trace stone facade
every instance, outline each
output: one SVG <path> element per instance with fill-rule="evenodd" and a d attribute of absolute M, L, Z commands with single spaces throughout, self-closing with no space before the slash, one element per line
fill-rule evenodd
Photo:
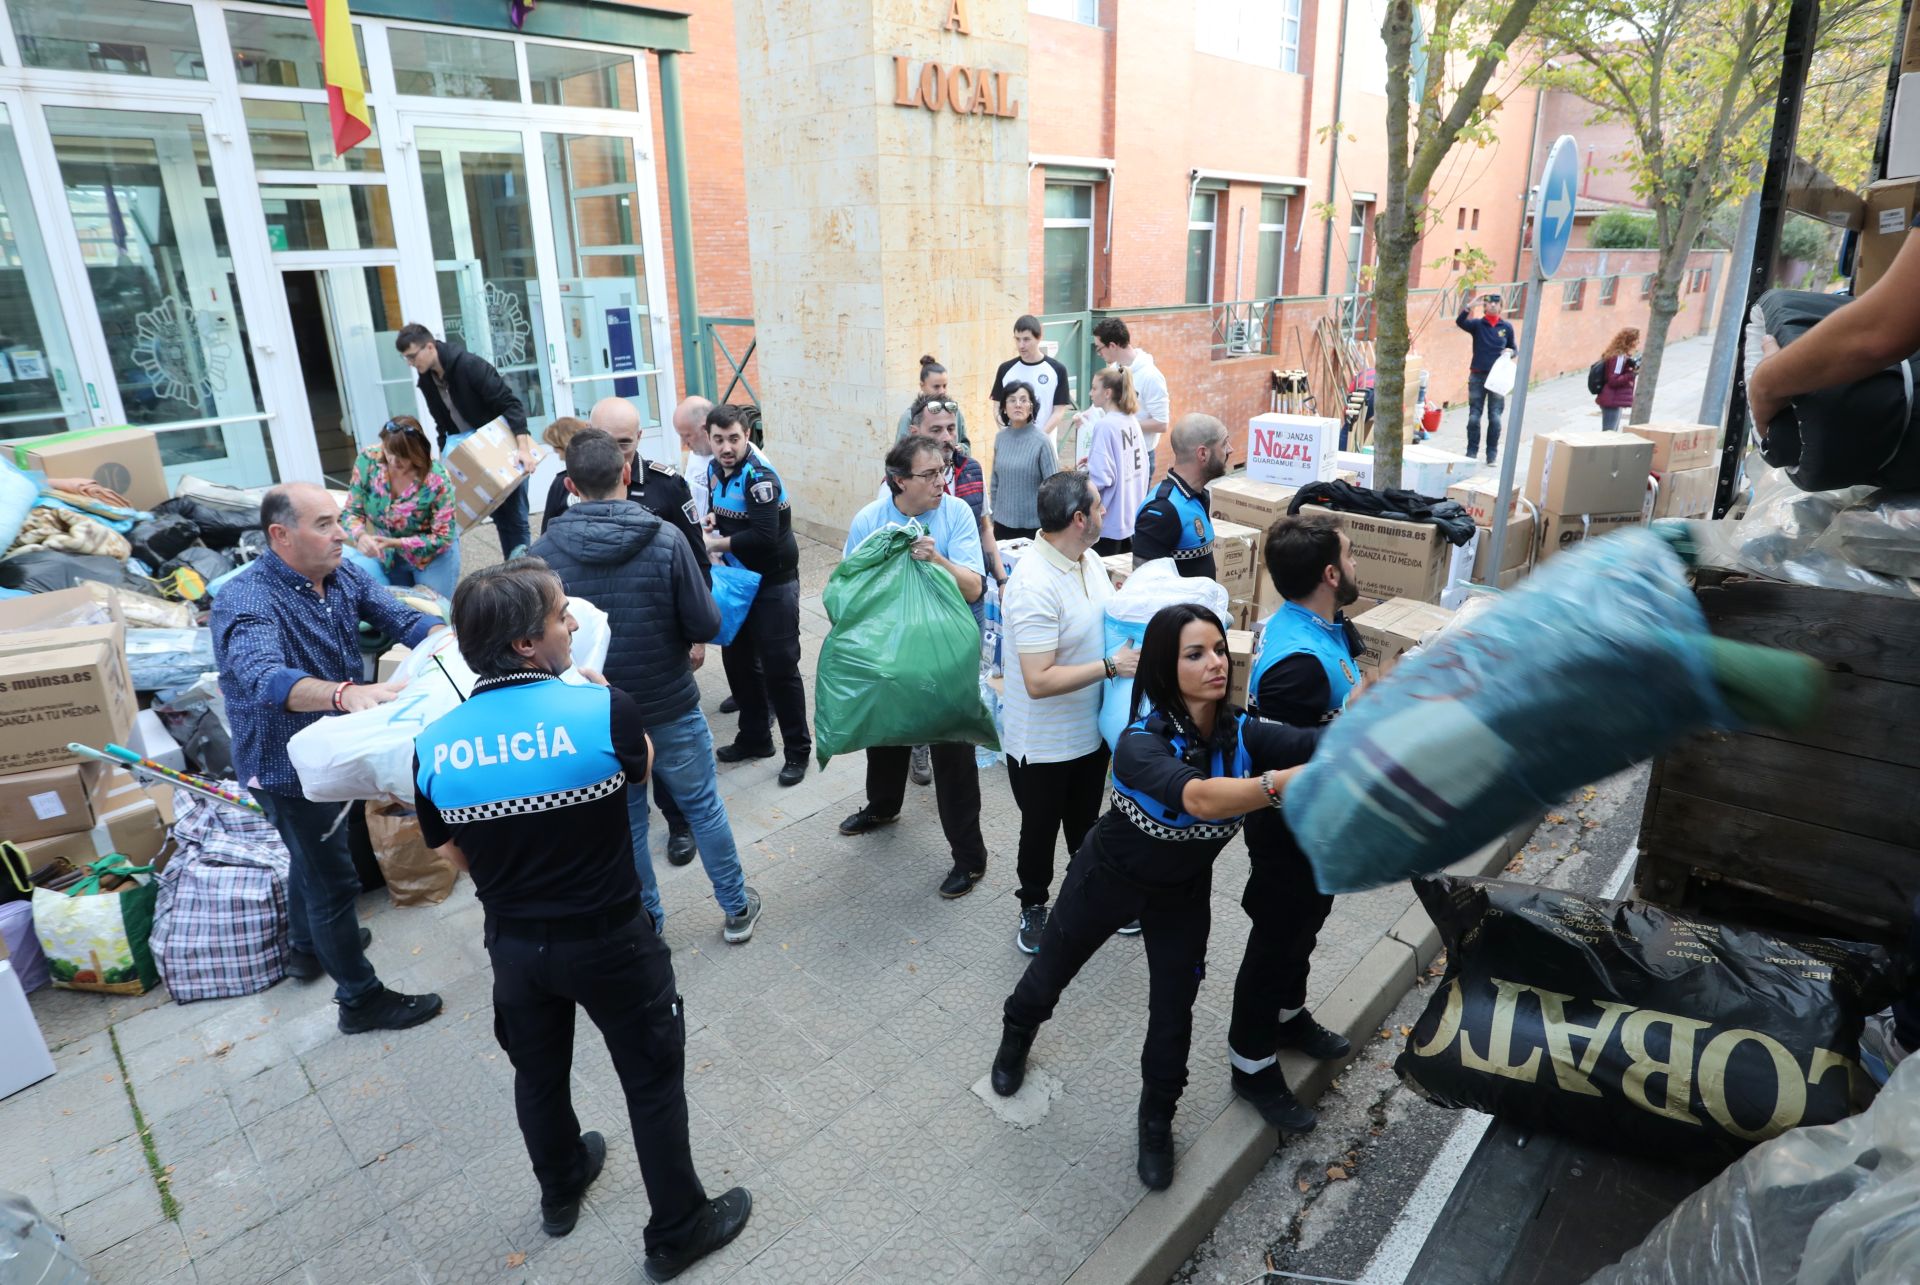
<path fill-rule="evenodd" d="M 932 352 L 950 369 L 952 391 L 973 413 L 968 427 L 978 453 L 991 451 L 991 423 L 984 411 L 993 371 L 1011 352 L 1011 321 L 1027 309 L 1028 263 L 1027 5 L 1020 0 L 740 0 L 735 31 L 743 109 L 748 233 L 762 405 L 799 524 L 812 530 L 842 531 L 876 489 L 899 416 L 916 393 L 919 355 Z M 941 64 L 941 88 L 968 107 L 976 106 L 973 68 L 993 71 L 995 109 L 956 112 L 943 92 L 939 109 L 898 103 L 896 56 L 906 56 L 909 91 L 917 101 L 924 64 Z M 955 83 L 943 70 L 969 68 Z"/>

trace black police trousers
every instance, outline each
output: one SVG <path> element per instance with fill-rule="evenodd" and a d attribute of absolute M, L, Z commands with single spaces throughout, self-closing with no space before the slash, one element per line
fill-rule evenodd
<path fill-rule="evenodd" d="M 602 1032 L 625 1095 L 650 1211 L 643 1240 L 648 1253 L 680 1247 L 696 1230 L 707 1198 L 690 1154 L 689 1115 L 683 1084 L 685 1023 L 667 948 L 637 906 L 628 922 L 574 940 L 569 934 L 579 927 L 566 922 L 488 920 L 484 937 L 493 964 L 495 1035 L 514 1068 L 517 1117 L 545 1203 L 562 1203 L 576 1196 L 585 1177 L 586 1154 L 570 1091 L 577 1005 Z"/>
<path fill-rule="evenodd" d="M 1254 846 L 1250 834 L 1251 868 L 1241 903 L 1251 922 L 1245 953 L 1236 979 L 1229 1033 L 1229 1048 L 1241 1057 L 1257 1061 L 1277 1054 L 1280 1010 L 1305 1007 L 1311 955 L 1319 932 L 1332 910 L 1333 898 L 1318 891 L 1309 860 L 1288 835 L 1282 841 Z"/>
<path fill-rule="evenodd" d="M 1211 867 L 1182 886 L 1149 888 L 1122 877 L 1088 844 L 1073 859 L 1043 933 L 1040 949 L 1003 1007 L 1006 1021 L 1017 1026 L 1033 1029 L 1050 1018 L 1063 991 L 1089 959 L 1120 928 L 1137 919 L 1141 925 L 1149 972 L 1149 1022 L 1140 1058 L 1144 1087 L 1172 1103 L 1184 1091 L 1192 1033 L 1192 1010 L 1204 972 L 1210 913 Z"/>
<path fill-rule="evenodd" d="M 739 710 L 736 743 L 751 749 L 763 749 L 771 745 L 771 722 L 777 717 L 784 750 L 788 756 L 804 757 L 813 745 L 807 721 L 805 686 L 800 672 L 799 585 L 797 579 L 775 584 L 762 584 L 733 642 L 722 648 L 722 665 Z"/>

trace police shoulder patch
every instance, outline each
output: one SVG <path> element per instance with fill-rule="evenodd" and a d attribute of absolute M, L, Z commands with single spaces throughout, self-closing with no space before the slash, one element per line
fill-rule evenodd
<path fill-rule="evenodd" d="M 694 501 L 690 498 L 681 505 L 681 510 L 688 522 L 697 526 L 700 521 L 698 509 Z"/>
<path fill-rule="evenodd" d="M 776 500 L 778 492 L 777 484 L 771 480 L 757 480 L 749 487 L 749 496 L 753 501 L 763 504 L 771 503 Z"/>
<path fill-rule="evenodd" d="M 668 477 L 678 476 L 677 470 L 667 464 L 654 460 L 646 460 L 646 466 L 649 471 L 661 474 Z"/>

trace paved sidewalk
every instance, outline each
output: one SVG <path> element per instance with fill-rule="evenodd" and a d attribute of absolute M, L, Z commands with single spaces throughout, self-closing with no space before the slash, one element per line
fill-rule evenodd
<path fill-rule="evenodd" d="M 720 771 L 724 794 L 765 914 L 751 943 L 729 947 L 699 863 L 675 870 L 658 860 L 674 962 L 688 1008 L 687 1083 L 697 1164 L 711 1193 L 742 1182 L 755 1193 L 754 1218 L 739 1241 L 681 1279 L 693 1282 L 1063 1282 L 1147 1194 L 1135 1178 L 1134 1110 L 1148 984 L 1141 942 L 1117 937 L 1094 957 L 1036 1043 L 1032 1062 L 1064 1081 L 1064 1093 L 1030 1132 L 1004 1125 L 973 1092 L 998 1042 L 999 1007 L 1027 960 L 1014 949 L 1016 812 L 1000 767 L 984 772 L 982 823 L 994 860 L 974 894 L 949 904 L 934 893 L 947 864 L 930 790 L 914 789 L 899 825 L 849 840 L 836 824 L 863 801 L 863 760 L 855 755 L 783 791 L 769 760 Z M 583 1124 L 609 1136 L 610 1159 L 575 1233 L 556 1241 L 539 1232 L 536 1189 L 514 1121 L 510 1067 L 494 1041 L 480 910 L 466 881 L 438 908 L 395 910 L 379 892 L 361 898 L 375 962 L 388 985 L 443 992 L 448 1012 L 420 1029 L 391 1035 L 340 1036 L 328 985 L 285 982 L 250 998 L 174 1006 L 162 991 L 133 1000 L 43 989 L 32 1001 L 62 1073 L 0 1103 L 0 1187 L 24 1192 L 63 1224 L 102 1282 L 227 1285 L 356 1282 L 635 1281 L 647 1212 L 618 1086 L 602 1039 L 583 1019 L 576 1039 L 575 1102 Z M 1197 1003 L 1192 1082 L 1176 1120 L 1183 1153 L 1230 1103 L 1223 1035 L 1246 925 L 1237 901 L 1247 873 L 1245 846 L 1236 840 L 1217 865 L 1208 973 Z M 1320 940 L 1311 989 L 1318 1003 L 1378 944 L 1413 903 L 1407 889 L 1342 897 Z M 810 675 L 826 625 L 818 603 L 832 551 L 811 544 L 805 558 L 805 668 Z M 132 1090 L 179 1212 L 167 1218 L 133 1121 Z M 704 704 L 722 740 L 734 721 L 716 714 L 723 682 L 716 664 L 701 673 Z M 1151 1201 L 1179 1200 L 1197 1175 Z"/>

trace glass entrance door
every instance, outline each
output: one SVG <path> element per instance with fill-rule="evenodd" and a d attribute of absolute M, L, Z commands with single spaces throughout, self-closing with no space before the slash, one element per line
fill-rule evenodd
<path fill-rule="evenodd" d="M 264 407 L 227 236 L 227 227 L 203 114 L 180 101 L 167 101 L 147 110 L 52 104 L 42 109 L 70 221 L 105 349 L 120 421 L 156 430 L 170 486 L 184 473 L 243 486 L 277 481 Z"/>
<path fill-rule="evenodd" d="M 88 425 L 87 398 L 60 306 L 60 295 L 28 186 L 12 115 L 6 102 L 0 102 L 0 438 L 34 437 Z"/>
<path fill-rule="evenodd" d="M 523 403 L 534 436 L 554 417 L 553 374 L 544 337 L 545 321 L 536 243 L 535 211 L 529 186 L 523 132 L 516 130 L 488 130 L 421 126 L 413 132 L 445 335 L 493 364 Z"/>

